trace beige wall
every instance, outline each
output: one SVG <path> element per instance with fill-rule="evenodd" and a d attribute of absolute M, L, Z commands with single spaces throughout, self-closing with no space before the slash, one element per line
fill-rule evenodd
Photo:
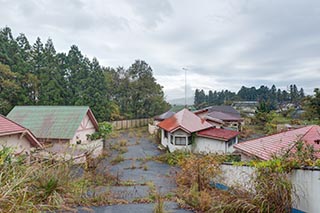
<path fill-rule="evenodd" d="M 19 153 L 23 151 L 23 153 L 28 152 L 26 153 L 30 153 L 30 149 L 31 147 L 30 143 L 25 136 L 21 137 L 20 138 L 21 134 L 13 134 L 15 135 L 0 136 L 0 145 L 11 147 L 15 149 L 15 153 Z"/>
<path fill-rule="evenodd" d="M 87 114 L 83 119 L 74 136 L 70 142 L 72 144 L 77 144 L 75 143 L 79 140 L 81 140 L 82 145 L 84 143 L 88 143 L 87 136 L 85 135 L 89 134 L 93 134 L 96 131 L 93 124 L 89 118 Z"/>

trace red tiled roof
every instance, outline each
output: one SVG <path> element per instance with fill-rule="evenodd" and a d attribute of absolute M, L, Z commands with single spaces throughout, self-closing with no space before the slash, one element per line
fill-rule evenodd
<path fill-rule="evenodd" d="M 26 137 L 30 142 L 32 145 L 37 146 L 42 146 L 35 137 L 29 130 L 22 126 L 1 115 L 0 116 L 0 136 L 7 135 L 15 134 L 26 133 Z"/>
<path fill-rule="evenodd" d="M 190 133 L 196 132 L 200 130 L 206 129 L 211 127 L 212 125 L 199 117 L 187 109 L 183 109 L 172 116 L 171 117 L 164 120 L 158 124 L 159 127 L 167 131 L 172 132 L 180 128 Z"/>
<path fill-rule="evenodd" d="M 313 145 L 315 150 L 320 150 L 320 145 L 314 142 L 320 139 L 320 126 L 315 125 L 311 125 L 297 129 L 275 134 L 268 136 L 251 140 L 237 144 L 233 147 L 236 149 L 250 155 L 253 155 L 261 159 L 266 160 L 270 159 L 273 155 L 278 154 L 282 154 L 280 153 L 286 151 L 289 149 L 299 140 L 303 141 L 308 144 Z M 319 152 L 317 157 L 320 157 Z"/>
<path fill-rule="evenodd" d="M 25 129 L 25 128 L 14 122 L 1 115 L 0 116 L 0 135 L 3 134 L 5 134 L 11 132 L 24 131 Z"/>
<path fill-rule="evenodd" d="M 235 137 L 241 133 L 237 131 L 227 130 L 228 129 L 215 128 L 210 128 L 198 132 L 197 135 L 199 136 L 211 138 L 217 139 L 221 139 L 225 141 L 227 141 Z"/>

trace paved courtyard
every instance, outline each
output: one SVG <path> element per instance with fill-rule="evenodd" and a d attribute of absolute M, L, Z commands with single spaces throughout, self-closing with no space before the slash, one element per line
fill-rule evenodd
<path fill-rule="evenodd" d="M 174 179 L 177 169 L 167 164 L 155 161 L 152 158 L 161 154 L 162 153 L 158 148 L 158 146 L 146 131 L 141 131 L 139 128 L 139 133 L 131 131 L 123 131 L 118 136 L 108 140 L 108 143 L 110 147 L 109 156 L 100 161 L 95 171 L 102 174 L 106 172 L 116 177 L 120 183 L 121 182 L 120 186 L 102 187 L 94 191 L 95 194 L 105 192 L 106 190 L 110 190 L 113 198 L 127 201 L 129 204 L 114 205 L 108 206 L 92 207 L 91 210 L 95 212 L 146 212 L 153 212 L 154 203 L 136 203 L 140 200 L 144 200 L 150 198 L 155 192 L 160 194 L 165 197 L 175 198 L 176 183 Z M 171 212 L 189 212 L 191 211 L 180 209 L 177 203 L 170 201 L 166 201 L 164 206 L 166 211 Z M 78 212 L 86 212 L 89 210 L 80 208 Z"/>

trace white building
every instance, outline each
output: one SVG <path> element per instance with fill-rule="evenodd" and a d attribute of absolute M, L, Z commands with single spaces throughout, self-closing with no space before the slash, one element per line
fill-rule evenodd
<path fill-rule="evenodd" d="M 188 150 L 193 152 L 206 153 L 225 153 L 233 151 L 233 145 L 238 142 L 237 135 L 238 137 L 239 132 L 225 129 L 215 128 L 213 125 L 191 112 L 187 109 L 183 109 L 172 116 L 164 120 L 157 125 L 161 130 L 161 144 L 169 149 L 170 153 L 176 150 Z"/>

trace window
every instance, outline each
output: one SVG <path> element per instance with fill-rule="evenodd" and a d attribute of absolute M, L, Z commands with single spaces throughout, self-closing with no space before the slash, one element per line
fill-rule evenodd
<path fill-rule="evenodd" d="M 228 143 L 228 147 L 229 147 L 236 143 L 236 138 L 233 138 L 229 140 Z"/>
<path fill-rule="evenodd" d="M 184 145 L 185 147 L 186 143 L 186 137 L 177 137 L 176 135 L 175 140 L 175 145 Z"/>
<path fill-rule="evenodd" d="M 188 139 L 188 145 L 191 145 L 192 143 L 192 136 L 189 136 Z"/>
<path fill-rule="evenodd" d="M 168 138 L 168 132 L 164 130 L 164 137 L 167 138 Z"/>

